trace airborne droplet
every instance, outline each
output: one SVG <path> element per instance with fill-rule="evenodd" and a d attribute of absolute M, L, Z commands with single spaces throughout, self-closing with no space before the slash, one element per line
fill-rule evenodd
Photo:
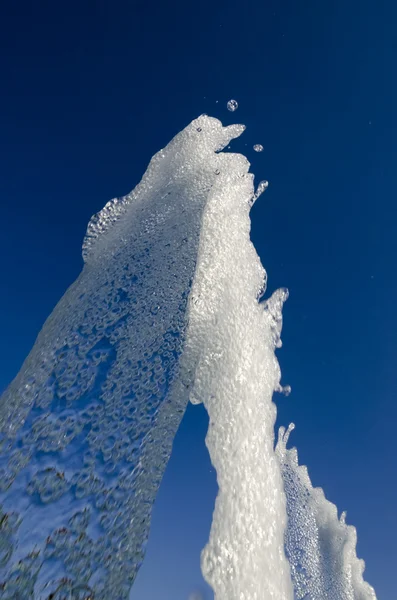
<path fill-rule="evenodd" d="M 261 144 L 255 144 L 253 147 L 254 151 L 258 152 L 262 152 L 264 148 L 263 147 Z"/>
<path fill-rule="evenodd" d="M 227 109 L 232 112 L 234 112 L 238 107 L 238 103 L 236 100 L 232 99 L 227 102 Z"/>
<path fill-rule="evenodd" d="M 267 180 L 263 180 L 258 184 L 257 189 L 254 194 L 251 200 L 252 204 L 258 199 L 263 192 L 267 189 L 269 184 Z"/>

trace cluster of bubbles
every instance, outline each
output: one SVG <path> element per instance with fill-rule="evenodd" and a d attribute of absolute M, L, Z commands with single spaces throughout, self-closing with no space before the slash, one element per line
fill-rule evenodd
<path fill-rule="evenodd" d="M 257 152 L 262 152 L 264 148 L 263 149 L 263 145 L 259 144 L 255 144 L 253 147 L 254 151 Z"/>
<path fill-rule="evenodd" d="M 153 158 L 142 181 L 131 194 L 108 204 L 89 224 L 82 250 L 86 266 L 47 320 L 28 358 L 0 401 L 0 599 L 9 600 L 19 598 L 125 600 L 144 556 L 153 504 L 188 397 L 186 390 L 193 375 L 180 372 L 180 359 L 185 339 L 188 299 L 195 269 L 204 206 L 220 165 L 228 156 L 215 153 L 243 130 L 237 127 L 223 128 L 218 121 L 201 116 Z"/>
<path fill-rule="evenodd" d="M 142 558 L 150 520 L 151 507 L 162 473 L 162 467 L 183 410 L 176 409 L 174 415 L 162 428 L 160 441 L 155 432 L 161 408 L 174 379 L 185 326 L 184 318 L 190 281 L 194 268 L 197 240 L 193 234 L 188 244 L 188 225 L 178 224 L 174 231 L 153 227 L 149 235 L 149 223 L 161 218 L 160 211 L 177 212 L 169 203 L 145 218 L 138 216 L 128 244 L 117 258 L 112 250 L 91 261 L 51 315 L 28 360 L 26 370 L 3 397 L 0 427 L 3 432 L 3 446 L 0 463 L 1 496 L 5 524 L 11 519 L 10 509 L 24 490 L 30 499 L 29 511 L 17 517 L 39 521 L 44 506 L 52 505 L 51 514 L 58 514 L 53 524 L 49 518 L 42 526 L 41 540 L 15 561 L 10 551 L 0 565 L 1 599 L 29 596 L 32 587 L 46 598 L 90 598 L 95 587 L 95 599 L 126 598 Z M 7 436 L 7 426 L 19 418 L 24 405 L 16 406 L 20 389 L 31 399 L 30 409 L 14 438 Z M 46 563 L 54 559 L 61 562 L 68 577 L 49 582 L 46 577 Z M 5 537 L 14 549 L 25 547 L 27 526 Z M 79 521 L 82 504 L 87 507 L 83 521 L 89 521 L 90 530 L 77 533 L 70 524 Z M 66 522 L 62 527 L 56 527 L 60 514 Z M 41 555 L 34 561 L 29 558 L 33 550 Z M 27 480 L 24 473 L 28 467 L 31 475 Z M 99 579 L 91 581 L 96 572 Z"/>
<path fill-rule="evenodd" d="M 357 558 L 356 551 L 357 536 L 355 528 L 345 523 L 345 512 L 339 518 L 337 507 L 326 499 L 322 488 L 313 488 L 306 466 L 299 466 L 297 448 L 287 448 L 288 439 L 295 426 L 292 422 L 286 431 L 282 426 L 279 431 L 276 453 L 281 469 L 286 497 L 288 518 L 285 539 L 286 552 L 289 562 L 297 600 L 309 599 L 314 600 L 357 600 L 376 600 L 375 590 L 363 580 L 364 562 Z"/>

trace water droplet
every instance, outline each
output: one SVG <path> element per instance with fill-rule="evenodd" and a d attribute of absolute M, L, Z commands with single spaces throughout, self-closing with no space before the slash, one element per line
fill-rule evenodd
<path fill-rule="evenodd" d="M 263 192 L 267 189 L 269 184 L 267 180 L 264 180 L 259 183 L 256 191 L 253 196 L 251 200 L 252 204 L 258 199 Z"/>
<path fill-rule="evenodd" d="M 254 151 L 258 152 L 262 152 L 264 148 L 263 149 L 263 145 L 259 144 L 255 144 L 253 147 Z"/>
<path fill-rule="evenodd" d="M 290 385 L 282 386 L 279 384 L 275 389 L 275 391 L 284 395 L 285 396 L 289 396 L 291 392 L 291 387 Z M 292 428 L 293 430 L 294 426 L 292 423 Z"/>
<path fill-rule="evenodd" d="M 258 185 L 257 192 L 262 192 L 266 189 L 268 188 L 269 184 L 270 183 L 266 180 L 262 180 Z"/>
<path fill-rule="evenodd" d="M 232 112 L 234 112 L 238 107 L 238 103 L 236 100 L 232 99 L 227 102 L 227 109 Z"/>

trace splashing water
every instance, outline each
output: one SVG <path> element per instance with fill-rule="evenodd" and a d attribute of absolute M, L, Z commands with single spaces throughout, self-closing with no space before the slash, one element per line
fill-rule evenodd
<path fill-rule="evenodd" d="M 236 100 L 232 99 L 227 102 L 227 109 L 232 112 L 236 111 L 238 107 L 238 103 Z"/>
<path fill-rule="evenodd" d="M 173 139 L 167 147 L 154 156 L 140 184 L 128 195 L 108 203 L 89 223 L 83 246 L 84 269 L 48 318 L 20 372 L 0 400 L 0 598 L 47 598 L 52 594 L 72 596 L 82 587 L 97 599 L 126 598 L 143 557 L 149 528 L 152 505 L 172 448 L 172 443 L 186 406 L 193 373 L 188 354 L 182 352 L 186 340 L 187 302 L 196 267 L 203 211 L 214 189 L 219 189 L 218 172 L 238 171 L 242 158 L 218 152 L 245 129 L 237 124 L 225 128 L 216 120 L 201 116 Z"/>
<path fill-rule="evenodd" d="M 264 150 L 263 145 L 259 144 L 255 144 L 253 147 L 254 151 L 260 153 L 258 152 L 262 152 Z"/>
<path fill-rule="evenodd" d="M 286 549 L 290 564 L 297 600 L 376 600 L 376 595 L 372 587 L 363 580 L 364 561 L 358 559 L 356 553 L 357 536 L 355 528 L 345 524 L 345 512 L 338 518 L 337 507 L 326 499 L 321 488 L 313 488 L 306 467 L 299 465 L 296 448 L 287 449 L 287 444 L 290 433 L 295 427 L 292 423 L 287 430 L 280 428 L 276 452 L 281 467 L 287 500 L 288 527 L 286 533 Z"/>
<path fill-rule="evenodd" d="M 273 391 L 280 385 L 280 370 L 274 351 L 280 339 L 282 306 L 288 295 L 287 290 L 277 290 L 265 304 L 257 302 L 265 288 L 265 272 L 250 239 L 250 224 L 249 213 L 254 193 L 253 176 L 248 173 L 249 163 L 242 155 L 228 154 L 228 162 L 220 172 L 204 210 L 195 276 L 190 297 L 199 299 L 198 303 L 189 303 L 187 342 L 191 356 L 196 356 L 194 376 L 190 399 L 194 403 L 204 402 L 210 421 L 206 442 L 217 476 L 219 491 L 216 502 L 209 542 L 202 554 L 202 570 L 205 578 L 214 590 L 216 600 L 292 600 L 292 588 L 288 564 L 284 554 L 284 533 L 286 515 L 282 480 L 273 447 L 276 410 L 272 400 Z"/>
<path fill-rule="evenodd" d="M 263 193 L 268 187 L 269 185 L 268 181 L 264 180 L 260 182 L 259 183 L 256 190 L 251 199 L 251 203 L 253 204 Z M 265 285 L 264 288 L 265 290 Z"/>
<path fill-rule="evenodd" d="M 211 418 L 206 443 L 217 474 L 219 488 L 209 542 L 202 554 L 202 569 L 218 600 L 293 600 L 290 569 L 284 553 L 284 534 L 298 598 L 314 600 L 373 600 L 374 595 L 344 595 L 344 584 L 334 587 L 342 593 L 329 595 L 324 582 L 319 589 L 310 587 L 317 576 L 325 582 L 345 577 L 345 564 L 351 564 L 349 580 L 361 585 L 362 564 L 354 558 L 355 532 L 343 523 L 345 563 L 338 569 L 326 566 L 323 545 L 322 515 L 328 514 L 319 500 L 314 518 L 309 522 L 310 548 L 295 535 L 301 525 L 293 501 L 304 489 L 317 498 L 286 446 L 286 435 L 273 451 L 276 408 L 271 399 L 275 390 L 287 393 L 289 386 L 282 387 L 275 349 L 281 347 L 282 308 L 289 291 L 281 288 L 265 301 L 266 273 L 250 240 L 250 207 L 269 185 L 263 180 L 255 190 L 246 157 L 220 151 L 245 130 L 241 125 L 224 126 L 216 119 L 201 115 L 153 157 L 141 182 L 131 193 L 108 203 L 89 223 L 83 245 L 84 269 L 48 318 L 20 372 L 0 399 L 0 600 L 65 598 L 125 600 L 144 556 L 152 508 L 186 404 L 203 402 Z M 297 567 L 296 555 L 313 547 L 320 556 L 313 561 L 307 560 L 307 584 Z M 228 101 L 229 111 L 237 109 L 237 101 Z M 290 485 L 289 472 L 297 475 Z M 286 487 L 289 519 L 287 531 Z"/>

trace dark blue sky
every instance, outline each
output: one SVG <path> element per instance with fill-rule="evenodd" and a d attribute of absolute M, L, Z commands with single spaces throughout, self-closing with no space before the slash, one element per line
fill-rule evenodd
<path fill-rule="evenodd" d="M 0 109 L 1 179 L 0 389 L 4 388 L 18 370 L 47 315 L 82 268 L 81 243 L 89 217 L 113 197 L 128 193 L 139 181 L 152 155 L 202 111 L 229 123 L 236 119 L 248 125 L 246 133 L 231 148 L 246 153 L 258 178 L 270 180 L 269 189 L 252 210 L 252 239 L 269 274 L 269 291 L 287 285 L 291 294 L 285 309 L 283 348 L 279 353 L 284 382 L 294 388 L 290 398 L 277 397 L 280 424 L 297 423 L 291 441 L 299 447 L 300 461 L 308 465 L 314 484 L 323 486 L 328 498 L 347 511 L 347 520 L 358 527 L 358 554 L 367 561 L 366 575 L 381 600 L 394 600 L 397 526 L 396 437 L 397 348 L 396 283 L 397 236 L 396 171 L 397 10 L 394 0 L 334 0 L 329 2 L 285 0 L 166 2 L 90 0 L 63 2 L 4 1 L 0 8 L 1 82 Z M 208 422 L 202 407 L 190 407 L 180 430 L 155 510 L 147 559 L 137 581 L 133 600 L 187 600 L 189 592 L 201 586 L 198 555 L 208 536 L 216 485 L 203 440 Z M 241 103 L 233 116 L 224 106 L 231 96 Z M 256 155 L 251 146 L 262 142 L 265 152 Z"/>

